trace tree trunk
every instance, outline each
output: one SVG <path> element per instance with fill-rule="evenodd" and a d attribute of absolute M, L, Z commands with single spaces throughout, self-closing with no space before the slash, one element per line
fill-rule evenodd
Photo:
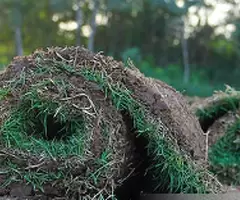
<path fill-rule="evenodd" d="M 83 22 L 83 16 L 82 9 L 80 3 L 81 1 L 79 0 L 77 3 L 76 18 L 77 25 L 76 34 L 76 45 L 79 46 L 81 45 L 81 29 Z"/>
<path fill-rule="evenodd" d="M 12 10 L 12 13 L 13 27 L 14 32 L 15 36 L 15 47 L 16 55 L 18 56 L 22 56 L 23 54 L 22 34 L 21 25 L 22 27 L 22 14 L 20 9 L 21 7 L 21 0 L 16 0 L 14 6 Z"/>
<path fill-rule="evenodd" d="M 17 25 L 15 28 L 14 33 L 15 31 L 15 38 L 16 54 L 17 56 L 21 56 L 23 55 L 23 51 L 22 36 L 21 29 L 20 25 Z"/>
<path fill-rule="evenodd" d="M 90 51 L 94 51 L 94 42 L 96 31 L 96 17 L 100 4 L 99 0 L 94 0 L 94 7 L 93 11 L 90 25 L 91 29 L 91 31 L 88 42 L 88 48 Z"/>
<path fill-rule="evenodd" d="M 182 29 L 181 40 L 182 52 L 184 68 L 184 75 L 183 79 L 184 83 L 188 83 L 190 78 L 190 71 L 189 60 L 188 49 L 187 38 L 185 36 L 185 19 L 183 16 L 182 21 Z"/>

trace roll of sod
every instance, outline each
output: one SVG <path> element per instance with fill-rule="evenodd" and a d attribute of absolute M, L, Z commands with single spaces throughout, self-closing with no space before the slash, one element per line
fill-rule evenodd
<path fill-rule="evenodd" d="M 216 91 L 214 95 L 210 97 L 204 99 L 200 99 L 191 104 L 190 108 L 194 114 L 196 114 L 198 118 L 201 125 L 201 126 L 205 133 L 208 129 L 214 122 L 216 120 L 228 113 L 230 111 L 235 111 L 239 108 L 240 96 L 240 92 L 237 91 L 229 86 L 226 86 L 226 90 L 224 91 Z"/>
<path fill-rule="evenodd" d="M 217 174 L 222 183 L 231 186 L 235 186 L 239 187 L 240 183 L 240 133 L 239 135 L 240 127 L 240 121 L 239 119 L 235 121 L 235 123 L 228 127 L 223 137 L 220 138 L 210 149 L 209 154 L 210 170 Z"/>
<path fill-rule="evenodd" d="M 192 111 L 196 114 L 208 140 L 208 145 L 209 153 L 208 151 L 209 168 L 213 173 L 217 175 L 219 179 L 224 185 L 233 186 L 240 186 L 240 170 L 239 166 L 240 164 L 239 155 L 240 149 L 239 124 L 239 111 L 240 93 L 231 87 L 227 86 L 226 91 L 222 91 L 217 92 L 211 97 L 201 100 L 194 102 L 191 106 Z"/>
<path fill-rule="evenodd" d="M 75 47 L 61 48 L 57 47 L 44 50 L 38 50 L 28 57 L 17 57 L 0 77 L 1 131 L 0 138 L 1 185 L 7 192 L 11 192 L 16 185 L 27 185 L 32 187 L 32 196 L 40 193 L 55 196 L 63 196 L 67 198 L 102 199 L 129 199 L 139 196 L 141 192 L 145 193 L 162 192 L 204 193 L 209 192 L 222 192 L 222 186 L 214 176 L 204 167 L 205 145 L 205 137 L 196 118 L 191 112 L 181 94 L 163 82 L 144 77 L 134 66 L 130 65 L 126 67 L 121 63 L 100 53 L 95 54 L 83 48 Z"/>

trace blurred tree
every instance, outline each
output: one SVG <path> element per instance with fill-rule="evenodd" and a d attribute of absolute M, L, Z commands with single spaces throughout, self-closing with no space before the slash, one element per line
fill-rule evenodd
<path fill-rule="evenodd" d="M 9 20 L 9 24 L 12 29 L 13 29 L 15 36 L 15 53 L 20 56 L 23 55 L 22 33 L 22 20 L 23 18 L 22 13 L 24 9 L 26 6 L 26 1 L 24 0 L 3 0 L 1 1 L 0 2 L 0 6 L 4 9 L 6 9 L 5 13 L 5 17 Z"/>
<path fill-rule="evenodd" d="M 182 54 L 183 58 L 184 72 L 183 81 L 186 85 L 189 81 L 190 77 L 190 72 L 189 57 L 188 46 L 188 42 L 185 31 L 185 17 L 182 17 L 181 20 L 182 23 L 181 24 L 182 27 L 181 38 Z"/>
<path fill-rule="evenodd" d="M 172 18 L 181 16 L 187 13 L 189 7 L 195 4 L 197 1 L 186 1 L 183 7 L 178 7 L 175 0 L 163 1 L 165 0 L 136 0 L 130 1 L 120 0 L 108 0 L 107 3 L 106 15 L 108 16 L 108 23 L 106 27 L 101 27 L 97 35 L 96 45 L 103 47 L 105 52 L 109 52 L 116 57 L 120 58 L 121 53 L 126 49 L 133 47 L 138 47 L 143 55 L 153 54 L 159 64 L 167 64 L 170 60 L 179 59 L 179 55 L 169 55 L 169 49 L 173 42 L 173 38 L 168 34 L 166 29 Z M 107 41 L 103 40 L 104 36 L 107 37 Z"/>
<path fill-rule="evenodd" d="M 189 8 L 197 3 L 199 3 L 199 0 L 184 0 L 183 2 L 183 6 L 181 7 L 178 6 L 176 2 L 176 0 L 150 0 L 152 5 L 155 6 L 161 7 L 164 11 L 170 14 L 175 15 L 181 15 L 179 16 L 186 14 Z"/>
<path fill-rule="evenodd" d="M 20 8 L 21 10 L 21 0 L 16 0 L 14 3 L 13 9 L 12 10 L 13 22 L 14 22 L 13 24 L 15 35 L 16 54 L 19 56 L 21 56 L 23 55 L 23 51 L 22 36 L 22 29 L 21 31 L 22 23 L 22 14 Z"/>
<path fill-rule="evenodd" d="M 91 31 L 88 42 L 88 48 L 90 51 L 94 51 L 94 40 L 95 38 L 97 25 L 96 24 L 96 17 L 99 10 L 100 4 L 100 0 L 93 0 L 93 9 L 91 18 L 90 27 L 91 27 Z"/>
<path fill-rule="evenodd" d="M 76 45 L 78 45 L 78 47 L 81 43 L 81 30 L 83 22 L 83 18 L 82 5 L 83 1 L 82 0 L 78 0 L 76 3 L 76 20 L 77 24 L 76 35 Z"/>
<path fill-rule="evenodd" d="M 228 16 L 222 20 L 221 24 L 213 25 L 209 23 L 209 17 L 215 8 L 214 1 L 201 0 L 206 3 L 196 5 L 197 0 L 191 1 L 186 1 L 180 8 L 175 0 L 80 0 L 43 0 L 39 1 L 35 0 L 0 0 L 0 5 L 1 9 L 0 16 L 0 61 L 5 63 L 10 60 L 15 55 L 22 55 L 24 46 L 24 54 L 30 54 L 34 49 L 49 46 L 82 45 L 87 46 L 90 50 L 95 51 L 101 50 L 117 59 L 131 55 L 145 62 L 151 60 L 151 64 L 145 66 L 154 66 L 183 65 L 182 70 L 184 76 L 183 80 L 188 81 L 191 76 L 190 71 L 204 69 L 214 82 L 217 79 L 233 80 L 231 73 L 226 73 L 230 67 L 237 72 L 240 56 L 240 19 L 238 1 L 234 0 L 219 0 L 220 3 L 227 3 L 233 6 L 226 15 Z M 216 34 L 219 29 L 228 27 L 233 26 L 233 33 L 226 36 L 225 31 L 221 34 Z M 197 18 L 198 23 L 193 26 L 189 26 L 189 21 L 193 15 L 193 9 Z M 185 18 L 185 25 L 180 21 Z M 195 7 L 188 12 L 190 6 Z M 98 20 L 103 19 L 103 24 Z"/>

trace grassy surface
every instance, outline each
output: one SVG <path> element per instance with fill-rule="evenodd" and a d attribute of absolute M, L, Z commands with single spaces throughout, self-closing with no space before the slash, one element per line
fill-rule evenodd
<path fill-rule="evenodd" d="M 209 161 L 211 166 L 211 170 L 214 174 L 218 175 L 219 179 L 224 183 L 229 185 L 233 184 L 234 185 L 240 185 L 240 170 L 239 166 L 240 162 L 240 141 L 239 136 L 240 126 L 240 122 L 238 119 L 235 123 L 228 128 L 224 136 L 219 139 L 209 150 Z M 220 93 L 216 96 L 216 100 L 208 106 L 202 109 L 197 110 L 196 115 L 197 115 L 202 126 L 207 131 L 209 127 L 218 119 L 226 114 L 230 111 L 235 112 L 239 109 L 239 103 L 240 97 L 239 92 L 233 89 L 234 88 L 227 87 L 226 91 Z"/>
<path fill-rule="evenodd" d="M 216 144 L 213 145 L 209 151 L 209 158 L 213 172 L 219 176 L 220 180 L 221 180 L 225 183 L 231 185 L 239 185 L 240 183 L 240 134 L 239 136 L 240 130 L 240 120 L 239 120 L 235 122 L 235 124 L 230 127 L 229 128 L 224 136 L 217 141 Z"/>
<path fill-rule="evenodd" d="M 2 162 L 1 165 L 2 170 L 8 170 L 3 173 L 7 174 L 8 178 L 2 187 L 4 187 L 12 182 L 20 182 L 24 180 L 25 182 L 30 183 L 36 188 L 42 190 L 43 184 L 59 180 L 71 181 L 66 177 L 70 174 L 66 172 L 65 168 L 70 166 L 59 166 L 59 170 L 52 172 L 48 171 L 48 169 L 42 169 L 40 165 L 38 171 L 24 169 L 27 163 L 32 161 L 28 158 L 37 157 L 38 159 L 49 160 L 64 160 L 70 157 L 76 157 L 81 160 L 84 154 L 85 146 L 88 140 L 86 127 L 82 116 L 70 116 L 67 110 L 57 102 L 41 99 L 34 89 L 28 92 L 25 96 L 22 96 L 22 100 L 20 105 L 12 110 L 12 114 L 10 116 L 4 123 L 1 128 L 1 145 L 4 145 L 5 150 L 10 149 L 15 152 L 21 162 L 16 163 L 16 159 L 11 156 Z M 50 136 L 48 124 L 48 116 L 54 116 L 54 123 L 62 128 L 56 134 L 53 139 L 49 139 Z"/>
<path fill-rule="evenodd" d="M 65 158 L 70 155 L 82 155 L 84 150 L 84 146 L 85 132 L 86 132 L 84 124 L 81 118 L 71 119 L 72 120 L 66 119 L 61 111 L 61 115 L 56 118 L 57 119 L 55 123 L 59 123 L 63 125 L 62 130 L 57 133 L 58 135 L 64 139 L 48 140 L 47 120 L 48 116 L 52 116 L 59 106 L 53 102 L 35 101 L 34 107 L 30 107 L 28 103 L 23 102 L 21 106 L 11 114 L 10 118 L 4 123 L 1 130 L 2 134 L 1 138 L 3 143 L 5 144 L 7 148 L 20 149 L 18 150 L 29 151 L 35 155 L 43 154 L 46 157 L 51 158 L 58 157 Z M 34 113 L 33 109 L 37 108 L 39 111 L 38 113 Z M 68 135 L 63 135 L 67 133 Z"/>

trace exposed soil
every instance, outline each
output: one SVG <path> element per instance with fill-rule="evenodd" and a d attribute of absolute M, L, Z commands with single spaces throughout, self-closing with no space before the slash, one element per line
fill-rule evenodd
<path fill-rule="evenodd" d="M 208 129 L 208 134 L 209 140 L 208 138 L 209 144 L 208 142 L 209 147 L 210 147 L 217 142 L 217 140 L 224 136 L 228 128 L 235 123 L 238 118 L 238 115 L 235 113 L 230 112 L 221 117 L 214 122 L 212 126 Z"/>
<path fill-rule="evenodd" d="M 185 152 L 191 156 L 196 160 L 200 161 L 204 156 L 205 149 L 204 148 L 204 136 L 196 117 L 190 111 L 186 101 L 182 95 L 174 89 L 161 81 L 143 77 L 143 75 L 136 71 L 129 71 L 129 77 L 126 81 L 126 83 L 134 92 L 137 98 L 148 108 L 150 112 L 155 118 L 159 118 L 166 124 L 172 135 L 177 141 L 177 143 Z M 133 78 L 137 75 L 137 80 Z"/>

